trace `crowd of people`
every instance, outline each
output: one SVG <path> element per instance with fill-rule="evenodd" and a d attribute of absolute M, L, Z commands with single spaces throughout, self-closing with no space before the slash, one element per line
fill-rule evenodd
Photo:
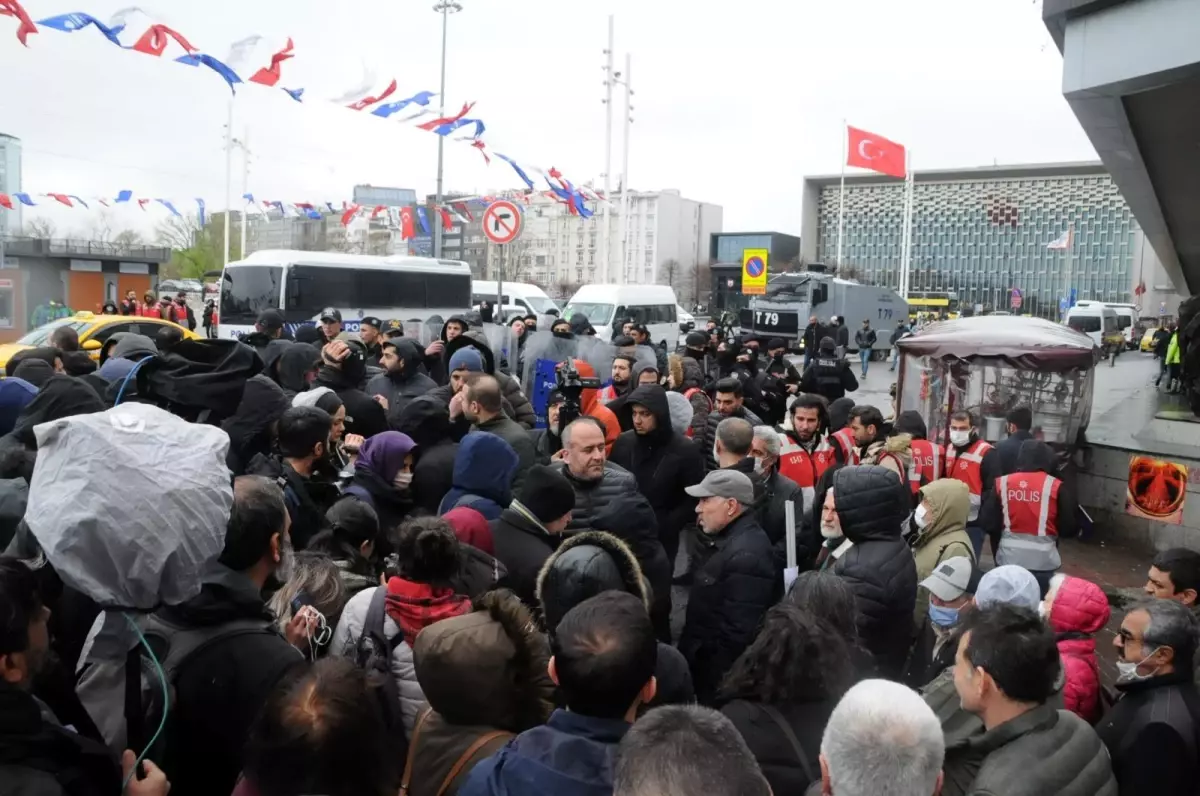
<path fill-rule="evenodd" d="M 1104 689 L 1095 645 L 1112 612 L 1100 586 L 1062 572 L 1058 540 L 1076 534 L 1075 498 L 1052 449 L 1034 437 L 1029 407 L 1011 409 L 1003 442 L 983 441 L 969 412 L 953 413 L 942 441 L 916 413 L 854 403 L 845 324 L 816 325 L 804 367 L 791 365 L 782 342 L 693 330 L 678 353 L 633 354 L 648 338 L 635 322 L 614 330 L 617 354 L 603 386 L 550 392 L 543 429 L 514 366 L 528 346 L 493 352 L 476 316 L 452 316 L 428 345 L 404 336 L 402 323 L 367 316 L 353 336 L 332 307 L 286 340 L 282 316 L 267 310 L 243 341 L 112 336 L 95 371 L 71 376 L 69 333 L 11 363 L 0 385 L 0 736 L 0 793 L 25 796 L 198 795 L 630 796 L 812 794 L 844 796 L 1192 794 L 1200 777 L 1200 696 L 1196 690 L 1200 554 L 1178 548 L 1158 554 L 1149 568 L 1145 600 L 1127 608 L 1116 638 L 1116 693 Z M 183 426 L 182 442 L 156 444 L 140 477 L 96 497 L 69 529 L 47 519 L 47 500 L 62 501 L 63 445 L 100 432 Z M 177 463 L 193 476 L 171 480 L 171 506 L 184 506 L 191 552 L 211 535 L 216 546 L 176 573 L 140 571 L 174 537 L 137 538 L 135 559 L 94 555 L 116 518 L 156 506 L 156 478 Z M 107 583 L 153 583 L 136 606 L 116 601 Z M 553 338 L 595 335 L 585 317 L 554 321 Z M 208 440 L 218 426 L 220 456 L 201 456 L 185 440 Z M 96 455 L 70 466 L 100 473 L 117 463 Z M 515 340 L 540 334 L 532 316 L 513 322 Z M 21 377 L 30 360 L 50 370 L 36 384 Z M 558 364 L 594 379 L 595 368 L 583 359 Z M 219 520 L 196 506 L 220 503 Z"/>

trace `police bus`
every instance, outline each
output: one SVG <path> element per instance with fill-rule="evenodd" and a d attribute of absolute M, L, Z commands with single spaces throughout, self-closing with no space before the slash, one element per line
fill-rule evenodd
<path fill-rule="evenodd" d="M 259 313 L 267 309 L 279 309 L 289 332 L 305 323 L 316 323 L 323 308 L 332 307 L 341 311 L 344 331 L 357 332 L 361 318 L 369 315 L 389 319 L 425 321 L 436 315 L 444 319 L 471 310 L 472 282 L 471 269 L 466 262 L 407 256 L 378 256 L 287 250 L 256 251 L 240 261 L 230 263 L 221 271 L 218 336 L 236 339 L 240 334 L 253 331 Z"/>

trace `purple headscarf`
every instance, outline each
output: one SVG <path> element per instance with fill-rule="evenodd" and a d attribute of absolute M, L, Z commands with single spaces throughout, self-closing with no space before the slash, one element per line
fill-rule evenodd
<path fill-rule="evenodd" d="M 370 470 L 388 483 L 392 482 L 403 467 L 405 458 L 417 445 L 407 434 L 389 430 L 376 434 L 365 441 L 359 453 L 355 467 Z"/>

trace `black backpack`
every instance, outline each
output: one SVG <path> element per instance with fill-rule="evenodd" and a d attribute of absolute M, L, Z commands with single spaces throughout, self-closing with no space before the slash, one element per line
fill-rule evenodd
<path fill-rule="evenodd" d="M 361 634 L 354 649 L 354 662 L 367 673 L 369 682 L 378 689 L 379 700 L 384 721 L 392 736 L 399 754 L 406 754 L 407 746 L 399 690 L 391 672 L 391 659 L 395 648 L 405 641 L 403 630 L 397 622 L 398 632 L 390 639 L 386 638 L 386 610 L 387 586 L 378 586 L 374 591 Z"/>

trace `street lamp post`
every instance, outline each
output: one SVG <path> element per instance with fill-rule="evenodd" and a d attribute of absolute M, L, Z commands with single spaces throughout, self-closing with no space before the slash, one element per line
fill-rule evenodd
<path fill-rule="evenodd" d="M 433 7 L 434 11 L 442 14 L 442 33 L 441 70 L 439 97 L 439 118 L 443 118 L 445 114 L 445 95 L 448 18 L 451 13 L 461 12 L 464 7 L 456 0 L 439 0 Z M 440 206 L 443 200 L 443 162 L 445 137 L 438 135 L 436 189 L 435 205 Z M 442 251 L 442 225 L 435 222 L 434 228 L 433 253 L 435 257 L 441 257 Z"/>

